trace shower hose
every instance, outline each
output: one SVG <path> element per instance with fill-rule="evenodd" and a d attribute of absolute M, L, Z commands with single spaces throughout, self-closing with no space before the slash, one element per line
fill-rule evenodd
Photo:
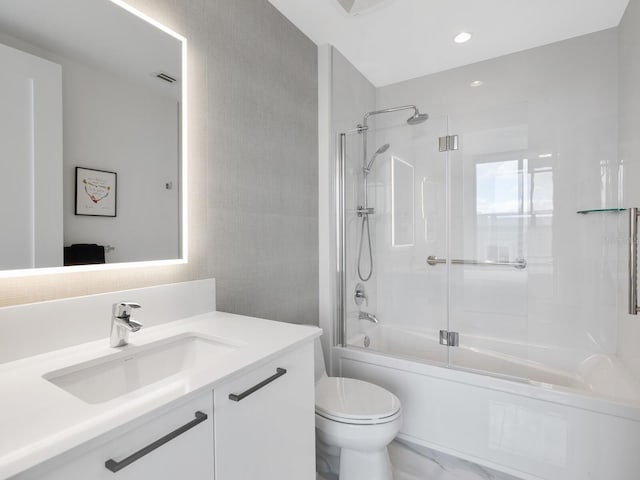
<path fill-rule="evenodd" d="M 358 276 L 361 281 L 367 281 L 371 278 L 373 271 L 373 261 L 372 254 L 371 237 L 369 223 L 369 215 L 365 213 L 362 218 L 362 222 L 360 240 L 358 253 L 357 268 Z M 366 276 L 362 274 L 361 264 L 363 247 L 364 238 L 365 232 L 365 225 L 366 227 L 366 233 L 368 245 L 369 259 L 369 270 Z"/>

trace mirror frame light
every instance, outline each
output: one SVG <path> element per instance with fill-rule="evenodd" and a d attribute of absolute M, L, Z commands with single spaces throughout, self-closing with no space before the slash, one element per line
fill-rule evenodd
<path fill-rule="evenodd" d="M 180 258 L 175 259 L 163 260 L 124 262 L 108 264 L 97 264 L 74 266 L 46 267 L 9 270 L 0 270 L 0 278 L 23 277 L 57 274 L 112 270 L 186 264 L 188 263 L 188 152 L 188 137 L 187 86 L 188 82 L 187 71 L 187 39 L 183 36 L 129 5 L 122 0 L 109 0 L 109 1 L 180 41 L 181 45 L 181 109 L 180 140 L 181 144 L 180 181 L 179 210 L 181 217 L 180 225 L 181 253 Z"/>

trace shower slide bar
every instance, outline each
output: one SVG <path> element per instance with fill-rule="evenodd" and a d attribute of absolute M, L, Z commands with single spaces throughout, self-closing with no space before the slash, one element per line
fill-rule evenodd
<path fill-rule="evenodd" d="M 462 265 L 470 265 L 493 266 L 507 266 L 522 270 L 527 268 L 527 261 L 524 259 L 517 259 L 513 262 L 489 261 L 468 260 L 456 259 L 451 260 L 451 264 Z M 434 266 L 438 264 L 446 264 L 448 260 L 433 256 L 429 256 L 426 261 L 430 266 Z"/>

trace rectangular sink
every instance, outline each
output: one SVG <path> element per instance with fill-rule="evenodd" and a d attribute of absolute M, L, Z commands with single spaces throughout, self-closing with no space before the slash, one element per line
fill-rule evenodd
<path fill-rule="evenodd" d="M 45 379 L 87 403 L 94 404 L 108 401 L 163 380 L 190 369 L 204 368 L 217 362 L 227 354 L 237 349 L 238 346 L 222 341 L 193 334 L 186 334 L 142 346 L 128 346 L 116 355 L 83 363 L 45 374 Z"/>

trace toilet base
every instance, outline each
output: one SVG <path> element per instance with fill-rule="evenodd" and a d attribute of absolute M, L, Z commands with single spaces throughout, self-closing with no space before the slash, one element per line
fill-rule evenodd
<path fill-rule="evenodd" d="M 386 446 L 384 449 L 372 452 L 364 452 L 342 448 L 340 453 L 339 480 L 393 480 L 392 468 L 388 453 Z"/>
<path fill-rule="evenodd" d="M 340 448 L 338 447 L 329 445 L 324 442 L 317 436 L 316 439 L 316 469 L 318 473 L 337 478 L 340 470 Z"/>

